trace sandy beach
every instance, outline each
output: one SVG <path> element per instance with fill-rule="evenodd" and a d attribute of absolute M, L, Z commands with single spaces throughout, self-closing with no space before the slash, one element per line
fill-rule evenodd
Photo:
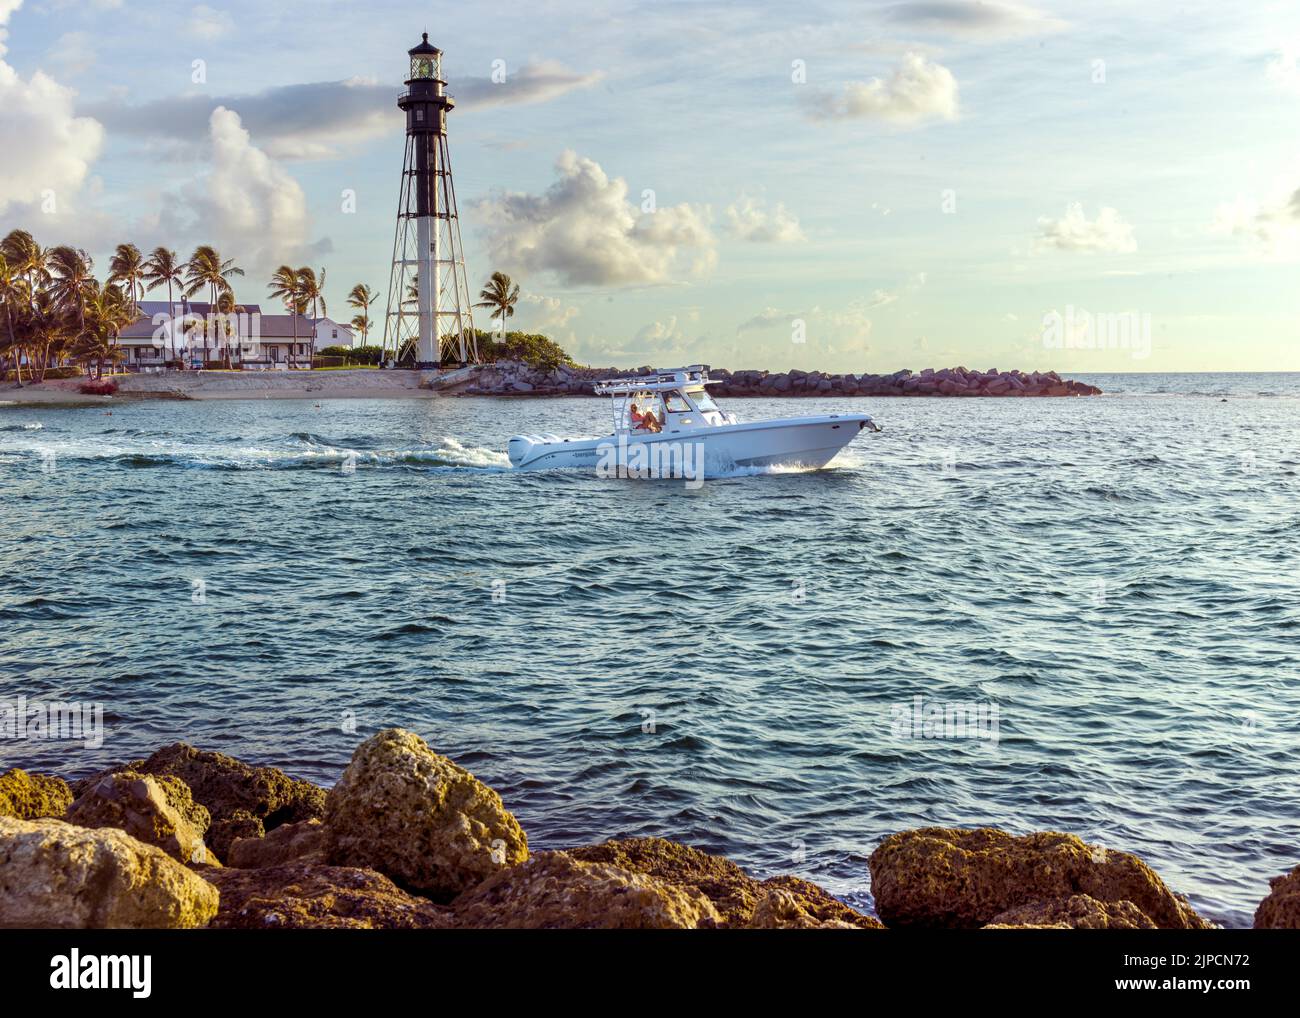
<path fill-rule="evenodd" d="M 375 370 L 351 370 L 296 372 L 188 371 L 163 374 L 130 374 L 113 376 L 119 387 L 115 397 L 85 395 L 77 391 L 84 378 L 49 380 L 39 384 L 24 383 L 21 389 L 10 384 L 0 390 L 0 404 L 73 405 L 108 404 L 129 399 L 233 400 L 242 399 L 338 399 L 435 398 L 439 391 L 420 386 L 434 376 L 434 372 Z"/>

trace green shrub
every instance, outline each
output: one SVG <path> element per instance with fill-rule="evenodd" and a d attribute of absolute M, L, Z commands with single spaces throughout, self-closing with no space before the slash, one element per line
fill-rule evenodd
<path fill-rule="evenodd" d="M 576 367 L 576 363 L 566 351 L 547 336 L 514 331 L 505 333 L 504 342 L 498 342 L 498 333 L 475 330 L 478 338 L 478 348 L 481 359 L 486 363 L 501 360 L 519 360 L 537 369 L 549 371 L 561 365 Z"/>

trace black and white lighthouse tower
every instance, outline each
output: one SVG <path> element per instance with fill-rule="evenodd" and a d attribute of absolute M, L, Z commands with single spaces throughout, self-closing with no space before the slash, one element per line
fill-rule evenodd
<path fill-rule="evenodd" d="M 409 51 L 409 76 L 398 104 L 406 116 L 406 145 L 398 209 L 384 333 L 384 349 L 400 360 L 414 359 L 422 365 L 433 366 L 444 360 L 469 361 L 478 359 L 454 187 L 449 160 L 446 125 L 448 112 L 455 106 L 451 97 L 445 94 L 441 70 L 442 51 L 430 44 L 426 32 L 421 42 Z"/>

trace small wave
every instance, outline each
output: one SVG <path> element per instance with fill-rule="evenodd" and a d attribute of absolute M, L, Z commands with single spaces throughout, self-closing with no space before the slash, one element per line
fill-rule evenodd
<path fill-rule="evenodd" d="M 706 469 L 706 479 L 725 479 L 757 476 L 780 475 L 789 475 L 813 473 L 830 468 L 793 465 L 762 465 L 736 466 L 719 470 Z"/>
<path fill-rule="evenodd" d="M 41 430 L 44 426 L 38 422 L 32 422 L 30 423 L 16 424 L 6 425 L 0 428 L 0 432 L 19 432 Z"/>
<path fill-rule="evenodd" d="M 230 448 L 207 446 L 168 449 L 161 447 L 139 448 L 108 447 L 79 444 L 69 446 L 35 447 L 14 451 L 41 456 L 52 451 L 61 462 L 83 462 L 121 466 L 129 469 L 150 468 L 169 468 L 227 471 L 288 470 L 326 470 L 350 472 L 357 469 L 411 468 L 494 472 L 511 468 L 505 453 L 481 447 L 468 447 L 451 438 L 435 448 L 365 450 L 312 444 L 306 449 L 269 448 L 257 446 Z"/>

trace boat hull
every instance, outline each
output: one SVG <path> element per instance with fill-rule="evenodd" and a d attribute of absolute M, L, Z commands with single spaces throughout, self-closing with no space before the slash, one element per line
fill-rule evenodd
<path fill-rule="evenodd" d="M 696 477 L 701 466 L 704 478 L 722 476 L 746 467 L 782 467 L 814 469 L 827 465 L 871 420 L 867 415 L 849 414 L 714 426 L 655 434 L 629 432 L 598 439 L 565 440 L 552 436 L 518 436 L 510 441 L 509 456 L 516 469 L 534 470 L 587 468 L 603 473 L 615 468 L 628 474 L 667 477 Z"/>

